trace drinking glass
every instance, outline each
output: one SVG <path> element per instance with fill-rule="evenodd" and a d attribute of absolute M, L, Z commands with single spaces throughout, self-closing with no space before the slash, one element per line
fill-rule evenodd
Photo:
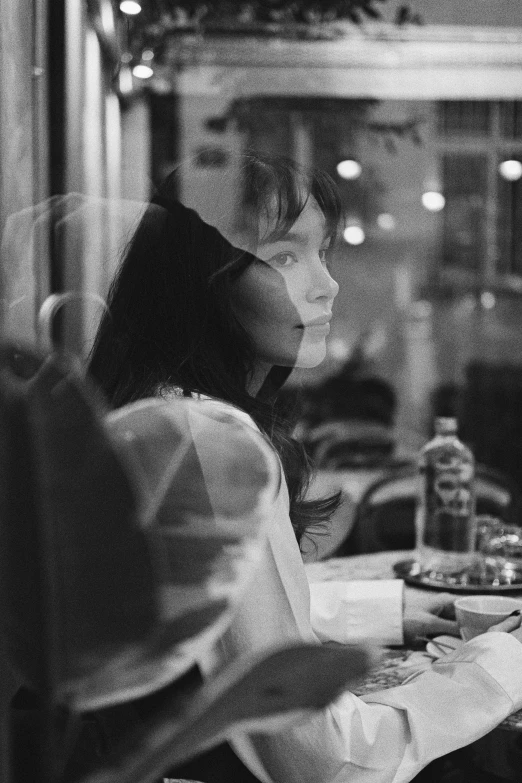
<path fill-rule="evenodd" d="M 476 517 L 477 527 L 477 552 L 480 557 L 481 581 L 495 586 L 515 582 L 522 581 L 522 527 L 505 523 L 502 519 L 488 515 L 480 515 Z"/>

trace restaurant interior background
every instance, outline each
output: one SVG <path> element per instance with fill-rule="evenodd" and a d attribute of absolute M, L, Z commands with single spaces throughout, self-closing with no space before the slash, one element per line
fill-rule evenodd
<path fill-rule="evenodd" d="M 125 15 L 115 0 L 0 0 L 0 333 L 2 341 L 48 350 L 54 342 L 85 359 L 111 278 L 137 215 L 162 177 L 181 162 L 180 197 L 212 221 L 209 190 L 234 188 L 236 153 L 246 145 L 283 153 L 328 169 L 341 188 L 346 215 L 345 231 L 336 251 L 333 272 L 340 284 L 326 362 L 314 372 L 292 374 L 288 387 L 315 388 L 341 370 L 352 357 L 363 357 L 361 373 L 382 379 L 395 396 L 393 436 L 406 450 L 416 451 L 429 435 L 434 413 L 458 413 L 462 433 L 480 461 L 522 480 L 522 174 L 522 8 L 520 0 L 412 0 L 407 9 L 399 0 L 356 1 L 357 8 L 379 9 L 379 20 L 361 10 L 356 19 L 318 18 L 317 13 L 295 21 L 280 10 L 289 4 L 273 0 L 271 20 L 258 20 L 248 10 L 271 3 L 228 4 L 233 18 L 202 19 L 159 13 L 175 5 L 167 0 L 141 0 L 142 14 Z M 11 466 L 9 448 L 0 437 L 1 512 L 6 507 L 6 474 L 13 478 L 19 501 L 0 534 L 15 533 L 0 550 L 1 612 L 27 599 L 28 650 L 51 650 L 45 662 L 54 664 L 52 639 L 38 613 L 50 595 L 24 590 L 33 571 L 50 571 L 47 589 L 70 553 L 60 537 L 45 540 L 45 515 L 26 513 L 28 487 Z M 96 482 L 91 482 L 78 515 L 70 514 L 60 532 L 91 533 L 80 575 L 116 579 L 103 594 L 103 610 L 112 596 L 116 631 L 122 630 L 125 582 L 114 568 L 103 568 L 107 552 L 126 567 L 124 542 L 95 506 Z M 0 779 L 9 781 L 9 669 L 0 665 Z M 44 537 L 19 541 L 19 510 L 22 523 Z M 86 595 L 80 578 L 73 591 L 63 578 L 61 595 Z M 44 684 L 51 710 L 55 669 Z M 338 671 L 341 666 L 316 664 L 313 674 Z M 0 660 L 6 652 L 4 634 L 0 634 Z M 56 442 L 51 436 L 48 452 L 56 457 Z M 1 435 L 6 433 L 4 408 L 0 417 Z M 98 542 L 112 535 L 110 551 Z M 50 628 L 56 619 L 52 610 L 45 617 Z M 90 633 L 88 642 L 95 647 L 100 637 Z"/>
<path fill-rule="evenodd" d="M 378 21 L 361 12 L 358 19 L 293 21 L 275 10 L 270 26 L 247 15 L 196 22 L 188 14 L 164 14 L 171 4 L 148 0 L 136 16 L 124 14 L 112 0 L 1 0 L 0 150 L 2 250 L 2 336 L 44 344 L 52 337 L 82 356 L 86 356 L 104 297 L 123 244 L 121 200 L 145 201 L 161 178 L 181 162 L 180 196 L 212 220 L 209 191 L 234 187 L 234 155 L 245 146 L 286 154 L 329 170 L 341 188 L 347 218 L 333 267 L 340 286 L 326 363 L 305 376 L 295 371 L 288 384 L 316 385 L 339 370 L 351 356 L 363 354 L 367 371 L 389 382 L 396 395 L 395 430 L 406 446 L 415 449 L 428 437 L 434 413 L 458 413 L 464 435 L 482 460 L 522 478 L 522 161 L 522 10 L 518 0 L 475 0 L 467 2 L 414 0 L 407 7 L 395 0 L 373 3 L 382 16 Z M 42 326 L 41 307 L 45 300 L 54 314 L 52 330 Z M 60 308 L 47 296 L 68 291 L 69 302 Z M 339 175 L 337 165 L 352 160 Z"/>

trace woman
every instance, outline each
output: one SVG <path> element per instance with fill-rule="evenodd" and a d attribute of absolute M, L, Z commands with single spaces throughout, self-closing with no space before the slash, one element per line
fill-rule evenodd
<path fill-rule="evenodd" d="M 294 640 L 335 640 L 344 642 L 365 636 L 386 643 L 401 643 L 403 631 L 403 584 L 397 579 L 367 589 L 382 589 L 368 611 L 368 601 L 350 600 L 350 585 L 341 585 L 329 597 L 328 614 L 312 605 L 312 629 L 309 591 L 300 550 L 314 523 L 326 520 L 338 504 L 338 497 L 312 502 L 305 499 L 309 471 L 302 448 L 291 440 L 287 424 L 277 412 L 277 390 L 293 367 L 314 367 L 324 359 L 333 303 L 339 288 L 327 269 L 342 210 L 333 182 L 321 172 L 304 173 L 290 162 L 251 155 L 245 159 L 243 194 L 233 222 L 225 228 L 233 244 L 170 196 L 172 181 L 167 181 L 145 215 L 131 243 L 110 294 L 108 315 L 102 320 L 89 369 L 115 407 L 149 395 L 199 395 L 202 404 L 233 404 L 269 438 L 281 459 L 285 478 L 273 509 L 264 562 L 251 589 L 211 661 L 199 662 L 205 674 L 237 657 Z M 342 781 L 408 781 L 431 760 L 484 735 L 522 703 L 522 677 L 512 672 L 522 671 L 522 632 L 485 634 L 435 664 L 431 670 L 415 677 L 408 685 L 358 698 L 348 693 L 324 711 L 275 735 L 237 736 L 231 741 L 235 752 L 258 780 L 286 783 L 335 783 Z M 404 629 L 411 634 L 455 630 L 454 622 L 433 616 L 445 607 L 446 599 L 428 597 L 428 604 L 404 612 Z M 521 620 L 515 617 L 501 631 L 517 627 Z M 201 780 L 216 781 L 215 770 Z M 245 781 L 236 772 L 228 780 Z M 361 610 L 372 615 L 361 620 Z"/>

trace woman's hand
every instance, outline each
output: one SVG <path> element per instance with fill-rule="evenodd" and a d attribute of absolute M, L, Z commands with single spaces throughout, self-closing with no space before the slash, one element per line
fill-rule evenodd
<path fill-rule="evenodd" d="M 435 593 L 413 589 L 404 586 L 403 630 L 405 643 L 413 643 L 419 638 L 444 634 L 459 636 L 458 626 L 455 620 L 454 603 L 455 597 L 448 593 Z"/>
<path fill-rule="evenodd" d="M 510 634 L 519 640 L 522 644 L 522 615 L 520 614 L 510 616 L 500 623 L 490 627 L 485 633 L 498 631 L 512 633 Z"/>

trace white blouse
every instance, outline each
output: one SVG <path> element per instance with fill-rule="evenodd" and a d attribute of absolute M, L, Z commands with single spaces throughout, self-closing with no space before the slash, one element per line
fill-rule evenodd
<path fill-rule="evenodd" d="M 358 697 L 347 691 L 329 707 L 272 734 L 236 734 L 230 738 L 236 752 L 253 773 L 264 783 L 406 783 L 433 759 L 465 745 L 489 732 L 511 713 L 522 707 L 522 644 L 509 634 L 497 632 L 480 636 L 434 662 L 429 670 L 413 674 L 403 685 Z M 320 610 L 310 610 L 310 591 L 302 559 L 290 522 L 288 490 L 284 482 L 274 503 L 262 562 L 230 626 L 211 656 L 199 662 L 206 674 L 244 655 L 266 651 L 277 646 L 298 641 L 317 643 L 328 640 L 345 642 L 363 639 L 399 644 L 402 638 L 402 581 L 358 583 L 351 595 L 350 584 L 334 589 L 327 598 L 320 596 Z M 231 409 L 255 427 L 248 416 Z M 223 405 L 208 399 L 201 404 Z M 323 588 L 315 586 L 311 589 L 320 593 Z"/>

